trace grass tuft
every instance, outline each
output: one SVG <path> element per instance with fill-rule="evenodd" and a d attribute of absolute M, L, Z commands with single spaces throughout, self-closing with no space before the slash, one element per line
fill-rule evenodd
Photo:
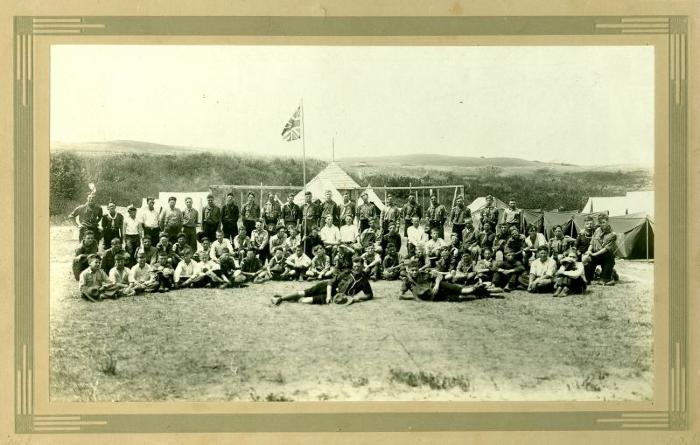
<path fill-rule="evenodd" d="M 456 387 L 460 388 L 463 392 L 469 392 L 471 388 L 471 382 L 469 378 L 465 376 L 458 376 L 452 377 L 429 373 L 422 371 L 418 373 L 392 368 L 390 370 L 390 380 L 394 382 L 402 383 L 412 387 L 427 386 L 435 390 L 447 390 Z"/>

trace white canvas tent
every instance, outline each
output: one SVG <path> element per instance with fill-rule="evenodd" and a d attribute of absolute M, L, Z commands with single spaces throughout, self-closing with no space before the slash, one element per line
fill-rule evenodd
<path fill-rule="evenodd" d="M 313 200 L 325 200 L 325 191 L 330 190 L 332 194 L 332 199 L 340 205 L 342 202 L 342 195 L 339 191 L 346 190 L 354 190 L 360 187 L 337 163 L 331 162 L 317 175 L 306 184 L 306 190 L 312 193 Z M 300 206 L 305 202 L 304 197 L 304 191 L 302 190 L 295 195 L 294 202 Z"/>
<path fill-rule="evenodd" d="M 617 216 L 643 212 L 643 213 L 654 216 L 654 191 L 638 191 L 636 192 L 627 192 L 626 196 L 604 197 L 590 197 L 583 209 L 581 213 L 590 213 L 607 211 L 610 216 Z"/>
<path fill-rule="evenodd" d="M 467 206 L 470 210 L 475 227 L 479 228 L 480 215 L 481 211 L 486 205 L 486 197 L 477 197 Z M 505 209 L 508 207 L 504 202 L 497 198 L 493 196 L 493 202 L 496 208 L 501 209 Z"/>
<path fill-rule="evenodd" d="M 368 186 L 368 188 L 363 192 L 367 193 L 369 202 L 373 203 L 379 210 L 380 212 L 384 210 L 385 206 L 381 200 L 371 187 L 372 186 Z M 363 203 L 362 197 L 358 197 L 356 204 L 359 205 Z"/>

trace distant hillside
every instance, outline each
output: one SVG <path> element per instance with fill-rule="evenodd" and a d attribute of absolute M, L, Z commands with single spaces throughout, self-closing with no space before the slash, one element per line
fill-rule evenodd
<path fill-rule="evenodd" d="M 121 140 L 114 140 L 116 141 L 71 143 L 55 142 L 51 144 L 51 150 L 57 152 L 64 152 L 68 151 L 86 154 L 94 154 L 96 155 L 103 154 L 136 153 L 141 154 L 154 155 L 177 154 L 191 154 L 200 152 L 211 151 L 203 149 L 192 147 L 166 145 L 141 141 Z"/>
<path fill-rule="evenodd" d="M 353 157 L 343 158 L 338 161 L 344 164 L 352 164 L 365 163 L 369 165 L 382 164 L 390 164 L 406 166 L 425 166 L 438 167 L 442 166 L 453 167 L 482 167 L 487 166 L 510 167 L 534 167 L 541 168 L 553 165 L 567 165 L 565 164 L 552 164 L 515 158 L 501 157 L 484 157 L 454 156 L 430 154 L 417 154 L 413 155 L 383 156 L 359 158 L 360 157 Z"/>

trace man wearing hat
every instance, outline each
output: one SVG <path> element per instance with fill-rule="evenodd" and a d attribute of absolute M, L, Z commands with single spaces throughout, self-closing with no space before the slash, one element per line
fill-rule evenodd
<path fill-rule="evenodd" d="M 210 193 L 207 197 L 207 205 L 202 210 L 202 231 L 199 237 L 204 236 L 211 240 L 215 238 L 218 229 L 222 219 L 222 212 L 220 208 L 214 204 L 214 197 Z"/>
<path fill-rule="evenodd" d="M 105 250 L 110 248 L 112 239 L 115 238 L 123 239 L 123 229 L 124 219 L 122 214 L 116 212 L 116 206 L 114 202 L 109 202 L 107 208 L 107 213 L 103 214 L 100 223 L 102 229 L 103 247 Z"/>
<path fill-rule="evenodd" d="M 140 244 L 142 230 L 141 225 L 136 216 L 136 207 L 130 204 L 127 208 L 127 215 L 123 220 L 123 229 L 125 244 L 125 249 L 130 256 L 133 263 L 136 258 L 136 251 Z M 129 268 L 134 264 L 128 264 Z"/>
<path fill-rule="evenodd" d="M 98 227 L 102 216 L 102 208 L 94 202 L 94 196 L 92 193 L 87 195 L 87 200 L 85 204 L 77 207 L 70 213 L 69 218 L 74 220 L 74 221 L 79 228 L 79 241 L 83 241 L 84 233 L 91 230 L 98 241 L 100 237 L 100 232 Z"/>
<path fill-rule="evenodd" d="M 259 205 L 255 201 L 255 195 L 253 192 L 249 192 L 247 196 L 247 202 L 243 206 L 241 210 L 243 223 L 247 234 L 251 234 L 255 228 L 256 222 L 260 219 L 261 213 Z"/>
<path fill-rule="evenodd" d="M 176 243 L 178 234 L 182 231 L 183 221 L 182 211 L 175 206 L 177 198 L 172 196 L 168 199 L 168 207 L 161 212 L 159 223 L 161 230 L 167 233 L 169 241 L 172 243 Z"/>
<path fill-rule="evenodd" d="M 298 230 L 301 220 L 301 210 L 299 206 L 294 203 L 295 193 L 289 193 L 287 198 L 287 202 L 281 207 L 281 217 L 286 227 L 293 226 Z"/>
<path fill-rule="evenodd" d="M 466 225 L 466 219 L 471 217 L 471 212 L 469 208 L 464 205 L 464 200 L 462 196 L 458 196 L 456 199 L 455 204 L 450 211 L 449 220 L 451 227 L 452 233 L 456 234 L 459 241 L 462 242 L 462 235 Z"/>
<path fill-rule="evenodd" d="M 281 211 L 281 206 L 275 197 L 272 192 L 268 192 L 267 198 L 268 198 L 263 207 L 262 212 L 262 218 L 266 227 L 271 224 L 277 226 L 280 217 Z"/>
<path fill-rule="evenodd" d="M 367 192 L 362 192 L 361 197 L 362 202 L 357 208 L 357 213 L 359 221 L 359 226 L 358 231 L 361 233 L 370 227 L 370 221 L 375 218 L 377 213 L 377 209 L 375 205 L 369 201 Z"/>

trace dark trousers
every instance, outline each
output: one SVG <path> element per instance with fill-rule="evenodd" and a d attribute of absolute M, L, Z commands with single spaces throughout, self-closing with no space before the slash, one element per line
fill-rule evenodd
<path fill-rule="evenodd" d="M 135 253 L 137 249 L 140 245 L 140 235 L 125 235 L 125 249 L 130 256 L 130 260 L 128 265 L 129 267 L 133 266 L 136 262 Z"/>
<path fill-rule="evenodd" d="M 111 240 L 114 238 L 122 238 L 119 234 L 119 230 L 105 229 L 102 234 L 103 238 L 103 246 L 105 250 L 109 249 L 111 246 Z"/>
<path fill-rule="evenodd" d="M 369 220 L 365 219 L 361 219 L 359 222 L 359 226 L 358 230 L 360 234 L 361 233 L 365 230 L 369 228 Z"/>
<path fill-rule="evenodd" d="M 183 226 L 182 230 L 183 234 L 184 232 L 186 245 L 187 245 L 196 252 L 197 250 L 197 244 L 196 227 Z"/>
<path fill-rule="evenodd" d="M 216 239 L 216 232 L 218 228 L 219 224 L 217 223 L 203 222 L 202 225 L 202 231 L 203 235 L 207 237 L 211 243 L 212 241 Z"/>
<path fill-rule="evenodd" d="M 279 219 L 277 218 L 271 218 L 268 217 L 264 218 L 265 223 L 265 227 L 266 227 L 271 224 L 272 224 L 276 227 L 278 223 Z"/>
<path fill-rule="evenodd" d="M 500 287 L 504 287 L 507 285 L 511 288 L 515 288 L 519 283 L 526 285 L 528 284 L 522 282 L 525 281 L 530 281 L 528 276 L 528 280 L 524 280 L 527 275 L 522 273 L 519 274 L 514 272 L 509 275 L 496 271 L 493 275 L 492 282 L 495 286 Z M 521 275 L 524 278 L 521 282 Z"/>
<path fill-rule="evenodd" d="M 601 277 L 605 282 L 612 280 L 613 270 L 615 263 L 615 255 L 607 250 L 605 253 L 597 256 L 591 256 L 591 260 L 589 264 L 585 266 L 585 273 L 587 281 L 590 282 L 593 278 L 597 266 L 601 265 L 602 270 Z"/>
<path fill-rule="evenodd" d="M 165 227 L 164 232 L 168 234 L 168 239 L 172 244 L 176 243 L 179 235 L 182 231 L 182 226 L 175 226 L 171 227 Z"/>
<path fill-rule="evenodd" d="M 409 236 L 407 234 L 407 230 L 412 224 L 412 220 L 408 219 L 405 219 L 404 221 L 403 236 L 405 237 Z"/>
<path fill-rule="evenodd" d="M 466 226 L 465 224 L 452 224 L 452 229 L 451 227 L 452 233 L 457 233 L 457 237 L 460 242 L 462 241 L 462 233 Z"/>
<path fill-rule="evenodd" d="M 572 278 L 563 276 L 557 279 L 557 286 L 566 287 L 569 289 L 570 293 L 577 294 L 581 294 L 586 292 L 587 284 L 583 277 L 576 278 Z"/>
<path fill-rule="evenodd" d="M 244 220 L 243 222 L 246 232 L 247 235 L 250 236 L 252 232 L 255 228 L 255 225 L 256 221 L 254 220 Z"/>
<path fill-rule="evenodd" d="M 159 241 L 159 237 L 160 229 L 157 227 L 145 227 L 143 228 L 144 232 L 144 238 L 148 237 L 151 241 L 153 247 L 157 245 Z"/>
<path fill-rule="evenodd" d="M 224 237 L 228 239 L 233 243 L 233 239 L 237 236 L 239 232 L 237 223 L 222 223 L 222 229 L 224 233 Z"/>

